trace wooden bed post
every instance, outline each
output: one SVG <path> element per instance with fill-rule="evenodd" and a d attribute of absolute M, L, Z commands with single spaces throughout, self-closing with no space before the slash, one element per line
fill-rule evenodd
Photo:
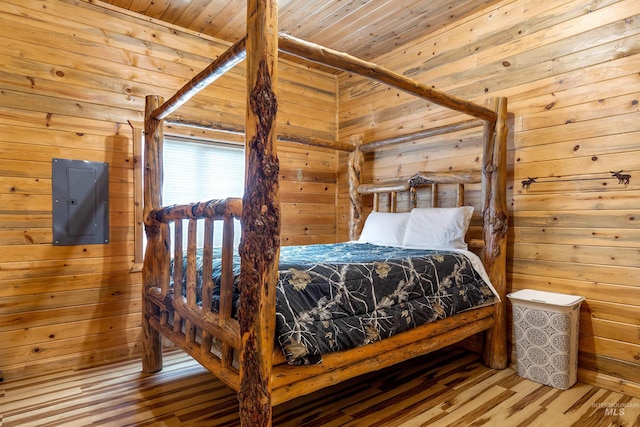
<path fill-rule="evenodd" d="M 242 348 L 240 359 L 240 389 L 238 393 L 241 425 L 245 427 L 259 427 L 272 426 L 271 380 L 272 358 L 275 335 L 275 286 L 277 282 L 280 245 L 279 165 L 276 153 L 276 124 L 277 102 L 276 92 L 278 38 L 278 13 L 276 0 L 247 0 L 247 56 L 246 60 L 247 87 L 245 192 L 243 198 L 242 221 L 240 297 L 239 313 Z"/>
<path fill-rule="evenodd" d="M 160 371 L 163 367 L 162 356 L 162 344 L 159 332 L 150 326 L 148 317 L 152 311 L 149 299 L 144 297 L 151 287 L 162 288 L 162 267 L 169 263 L 169 254 L 163 241 L 167 236 L 168 227 L 150 218 L 150 213 L 162 205 L 162 187 L 163 171 L 162 167 L 163 127 L 162 121 L 154 118 L 151 113 L 163 102 L 159 96 L 147 96 L 145 110 L 144 178 L 144 202 L 143 215 L 147 240 L 147 244 L 142 273 L 143 284 L 142 288 L 143 296 L 143 308 L 142 331 L 142 371 L 147 373 Z M 168 283 L 164 286 L 168 287 Z"/>
<path fill-rule="evenodd" d="M 506 336 L 506 252 L 508 217 L 506 197 L 506 172 L 507 116 L 507 98 L 498 98 L 493 100 L 494 109 L 497 113 L 497 122 L 489 122 L 485 127 L 485 145 L 483 155 L 483 171 L 484 176 L 482 192 L 483 196 L 483 205 L 485 244 L 483 254 L 483 261 L 490 279 L 501 299 L 501 303 L 495 305 L 495 325 L 485 333 L 484 360 L 485 365 L 494 369 L 504 369 L 507 365 Z"/>
<path fill-rule="evenodd" d="M 362 197 L 358 191 L 358 187 L 361 183 L 361 173 L 364 160 L 364 155 L 360 149 L 363 139 L 363 135 L 352 135 L 351 142 L 356 148 L 349 154 L 348 163 L 349 195 L 350 199 L 349 237 L 350 241 L 358 239 L 361 231 L 362 219 Z"/>

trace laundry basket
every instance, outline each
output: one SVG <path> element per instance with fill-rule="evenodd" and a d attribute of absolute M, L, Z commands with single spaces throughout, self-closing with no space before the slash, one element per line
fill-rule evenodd
<path fill-rule="evenodd" d="M 525 289 L 506 295 L 512 302 L 513 316 L 513 324 L 516 352 L 517 369 L 519 376 L 559 389 L 569 389 L 577 380 L 579 308 L 585 297 Z"/>

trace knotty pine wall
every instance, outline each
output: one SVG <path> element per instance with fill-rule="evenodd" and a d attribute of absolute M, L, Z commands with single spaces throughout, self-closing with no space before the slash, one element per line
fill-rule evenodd
<path fill-rule="evenodd" d="M 134 143 L 129 122 L 141 123 L 146 94 L 158 94 L 167 98 L 216 57 L 227 45 L 191 33 L 81 1 L 63 0 L 22 1 L 8 0 L 0 2 L 0 254 L 0 379 L 6 381 L 47 371 L 101 363 L 140 352 L 140 311 L 141 273 L 134 270 Z M 336 154 L 330 150 L 315 150 L 291 144 L 280 145 L 283 244 L 335 242 Z M 52 246 L 51 159 L 56 157 L 109 163 L 110 243 L 105 245 Z M 334 139 L 337 128 L 336 107 L 337 78 L 283 62 L 279 67 L 280 127 L 288 133 Z M 245 84 L 241 67 L 186 106 L 184 116 L 215 121 L 230 129 L 241 128 L 244 121 Z M 173 129 L 173 133 L 211 137 L 206 131 Z"/>
<path fill-rule="evenodd" d="M 607 0 L 587 2 L 576 0 L 505 0 L 493 3 L 486 11 L 455 22 L 410 46 L 403 46 L 376 61 L 380 64 L 455 95 L 481 102 L 493 96 L 507 96 L 511 115 L 508 154 L 508 196 L 510 212 L 508 271 L 508 291 L 528 288 L 586 296 L 580 319 L 579 380 L 640 396 L 640 114 L 637 109 L 640 92 L 640 2 L 633 0 Z M 348 74 L 340 77 L 340 134 L 361 133 L 365 142 L 457 120 L 437 107 Z M 480 166 L 477 132 L 467 131 L 453 135 L 415 142 L 404 147 L 394 147 L 367 157 L 370 162 L 363 174 L 370 180 L 406 177 L 419 170 Z M 621 185 L 609 172 L 622 170 L 632 176 L 629 185 Z M 527 191 L 520 182 L 530 177 L 539 179 Z"/>

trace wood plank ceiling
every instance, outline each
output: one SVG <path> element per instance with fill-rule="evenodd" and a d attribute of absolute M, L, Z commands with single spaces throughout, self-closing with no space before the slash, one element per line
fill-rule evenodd
<path fill-rule="evenodd" d="M 496 0 L 279 0 L 279 31 L 368 60 L 376 58 L 398 46 L 403 45 L 445 26 L 465 16 L 490 6 Z M 107 3 L 130 10 L 156 19 L 230 42 L 235 42 L 245 34 L 246 0 L 102 0 Z"/>

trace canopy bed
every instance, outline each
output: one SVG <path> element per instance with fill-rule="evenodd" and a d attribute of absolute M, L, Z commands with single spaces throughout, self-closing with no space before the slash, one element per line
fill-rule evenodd
<path fill-rule="evenodd" d="M 272 406 L 342 381 L 458 342 L 484 330 L 484 362 L 494 369 L 506 368 L 505 289 L 506 226 L 506 98 L 494 99 L 488 107 L 455 98 L 378 66 L 332 50 L 277 33 L 277 10 L 274 2 L 248 0 L 247 36 L 229 49 L 167 101 L 148 95 L 145 115 L 144 218 L 147 241 L 143 271 L 143 372 L 162 370 L 162 337 L 167 337 L 238 393 L 242 426 L 271 426 Z M 360 144 L 280 136 L 285 139 L 349 152 L 351 215 L 351 242 L 337 243 L 326 248 L 280 248 L 280 220 L 276 131 L 277 98 L 275 86 L 278 51 L 368 77 L 469 116 L 485 128 L 481 171 L 421 172 L 410 178 L 389 183 L 363 184 L 359 182 L 365 152 L 387 143 Z M 212 200 L 185 205 L 161 206 L 163 123 L 171 121 L 171 114 L 202 88 L 246 58 L 247 95 L 245 196 L 241 199 Z M 412 226 L 424 231 L 424 222 L 430 211 L 414 209 L 404 215 L 396 211 L 396 195 L 406 191 L 415 207 L 418 187 L 430 186 L 433 205 L 437 206 L 437 185 L 452 184 L 458 187 L 457 203 L 445 220 L 463 221 L 453 246 L 426 248 L 411 239 L 420 233 L 409 233 L 408 243 L 400 230 L 396 242 L 376 240 L 375 216 L 396 222 L 405 235 Z M 464 184 L 480 183 L 482 191 L 481 239 L 464 240 L 471 213 L 464 205 Z M 358 235 L 363 209 L 363 194 L 374 194 L 374 211 L 364 224 L 362 239 Z M 211 235 L 220 222 L 223 229 L 222 247 L 213 247 Z M 240 247 L 234 247 L 234 219 L 242 222 Z M 465 123 L 427 131 L 434 135 L 469 126 Z M 196 247 L 197 227 L 204 227 L 204 248 Z M 389 212 L 377 212 L 379 197 L 388 198 Z M 481 252 L 478 259 L 467 258 L 467 247 Z M 378 283 L 384 277 L 396 277 L 390 285 Z M 185 231 L 188 237 L 185 251 L 182 244 Z M 310 292 L 297 300 L 302 290 Z"/>

